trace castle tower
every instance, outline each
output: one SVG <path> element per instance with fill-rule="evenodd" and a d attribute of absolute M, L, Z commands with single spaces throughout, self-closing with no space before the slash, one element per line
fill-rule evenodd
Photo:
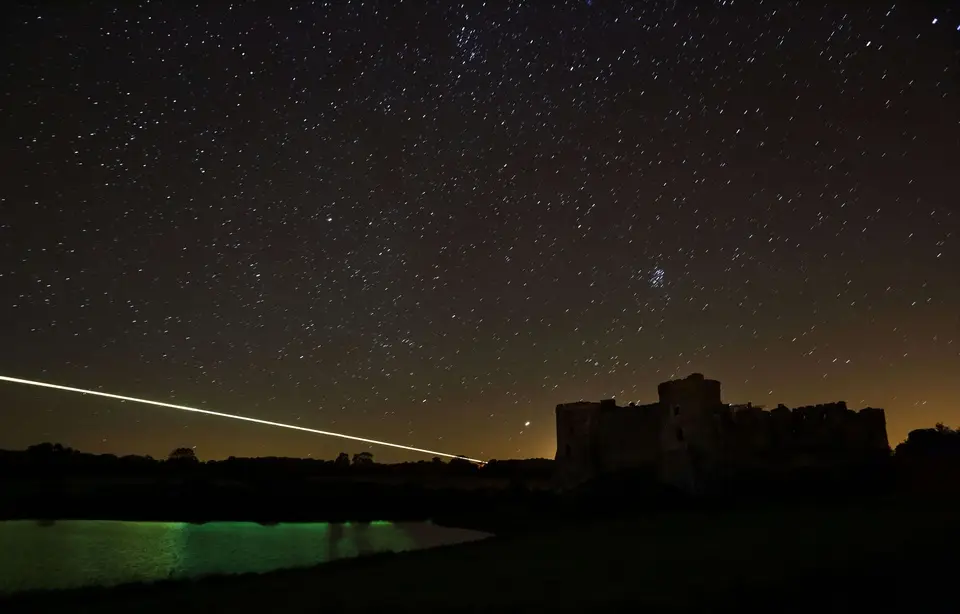
<path fill-rule="evenodd" d="M 661 383 L 658 387 L 659 400 L 664 412 L 664 418 L 660 434 L 661 462 L 660 471 L 662 480 L 688 491 L 698 491 L 703 479 L 709 475 L 719 463 L 721 452 L 721 442 L 716 412 L 722 408 L 720 381 L 705 379 L 702 374 L 695 373 L 683 379 Z"/>
<path fill-rule="evenodd" d="M 557 449 L 555 459 L 565 481 L 576 481 L 590 476 L 595 470 L 595 461 L 597 454 L 599 418 L 602 403 L 581 401 L 556 405 Z"/>

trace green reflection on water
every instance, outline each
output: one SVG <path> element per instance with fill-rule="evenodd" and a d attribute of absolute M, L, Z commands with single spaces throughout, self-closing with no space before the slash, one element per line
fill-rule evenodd
<path fill-rule="evenodd" d="M 0 593 L 43 588 L 64 588 L 88 585 L 114 585 L 119 583 L 249 572 L 263 572 L 283 568 L 309 566 L 337 559 L 385 551 L 397 552 L 435 544 L 438 538 L 435 528 L 420 523 L 400 525 L 385 521 L 334 524 L 326 523 L 283 524 L 266 526 L 255 523 L 229 522 L 198 524 L 153 522 L 59 521 L 51 524 L 32 521 L 0 521 Z"/>
<path fill-rule="evenodd" d="M 166 577 L 160 570 L 176 569 L 185 542 L 184 523 L 167 523 L 88 521 L 61 521 L 49 526 L 30 521 L 0 522 L 0 592 L 46 585 L 47 580 L 55 587 L 81 586 L 85 572 L 94 570 L 99 584 L 115 584 L 122 581 L 147 581 Z"/>

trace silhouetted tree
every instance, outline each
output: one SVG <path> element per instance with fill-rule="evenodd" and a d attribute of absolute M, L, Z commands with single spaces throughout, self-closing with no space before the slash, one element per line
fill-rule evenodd
<path fill-rule="evenodd" d="M 41 456 L 48 455 L 52 454 L 54 448 L 53 444 L 48 442 L 37 444 L 32 445 L 27 448 L 27 453 L 34 455 Z"/>
<path fill-rule="evenodd" d="M 349 455 L 345 452 L 341 452 L 337 457 L 334 463 L 335 467 L 340 468 L 345 468 L 350 466 L 350 459 Z"/>
<path fill-rule="evenodd" d="M 374 457 L 372 453 L 367 451 L 358 453 L 353 456 L 353 466 L 368 466 L 374 464 Z"/>
<path fill-rule="evenodd" d="M 59 460 L 70 460 L 70 458 L 80 454 L 79 452 L 69 447 L 64 446 L 59 443 L 54 444 L 47 442 L 36 444 L 28 447 L 26 451 L 30 456 L 46 458 L 55 458 Z"/>
<path fill-rule="evenodd" d="M 941 495 L 950 493 L 957 494 L 960 483 L 960 430 L 952 429 L 939 422 L 933 428 L 919 429 L 910 432 L 906 440 L 895 448 L 894 461 L 900 470 L 901 483 L 911 490 L 916 492 Z"/>
<path fill-rule="evenodd" d="M 473 462 L 462 456 L 458 456 L 449 460 L 448 467 L 455 473 L 461 475 L 473 473 L 479 468 Z"/>
<path fill-rule="evenodd" d="M 906 440 L 896 447 L 896 457 L 902 459 L 942 457 L 960 458 L 960 431 L 948 427 L 942 423 L 937 423 L 934 428 L 918 429 L 910 432 Z"/>
<path fill-rule="evenodd" d="M 168 461 L 174 462 L 195 463 L 199 462 L 195 452 L 192 448 L 181 447 L 174 450 L 168 455 Z"/>

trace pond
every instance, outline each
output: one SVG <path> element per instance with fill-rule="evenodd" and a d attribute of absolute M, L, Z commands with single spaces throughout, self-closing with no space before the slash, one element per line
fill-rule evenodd
<path fill-rule="evenodd" d="M 22 520 L 0 522 L 0 594 L 39 589 L 56 589 L 197 577 L 214 574 L 231 574 L 310 566 L 334 560 L 381 552 L 398 552 L 466 542 L 488 537 L 486 533 L 438 526 L 427 522 L 315 523 L 264 525 L 240 522 L 217 522 L 201 524 L 154 522 L 89 521 L 60 521 L 52 522 Z"/>

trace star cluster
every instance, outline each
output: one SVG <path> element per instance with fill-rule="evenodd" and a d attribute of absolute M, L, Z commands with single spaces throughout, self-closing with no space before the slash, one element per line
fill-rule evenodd
<path fill-rule="evenodd" d="M 553 407 L 561 401 L 606 397 L 649 402 L 659 381 L 699 371 L 723 381 L 726 400 L 796 405 L 835 400 L 885 407 L 894 444 L 912 428 L 960 421 L 960 221 L 955 181 L 960 163 L 960 11 L 932 4 L 658 0 L 639 2 L 305 2 L 301 3 L 89 3 L 14 9 L 4 31 L 0 268 L 0 373 L 188 404 L 486 458 L 553 455 Z M 97 400 L 2 388 L 0 448 L 53 440 L 89 450 L 162 455 L 174 446 L 196 446 L 201 458 L 265 454 L 333 457 L 344 443 Z"/>

